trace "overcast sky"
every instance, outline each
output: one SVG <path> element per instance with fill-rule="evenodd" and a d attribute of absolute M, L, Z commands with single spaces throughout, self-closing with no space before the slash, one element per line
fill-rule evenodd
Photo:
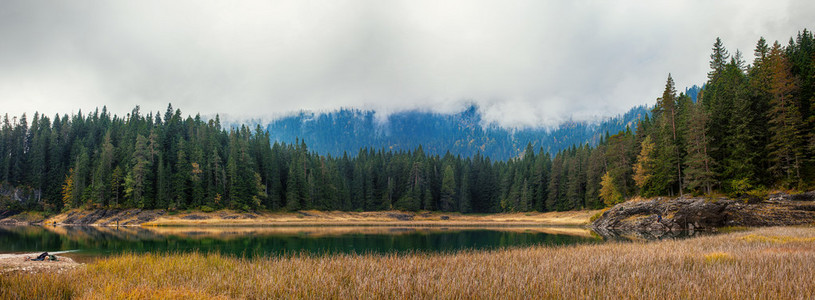
<path fill-rule="evenodd" d="M 460 111 L 467 103 L 477 103 L 488 120 L 506 126 L 546 126 L 571 118 L 579 120 L 622 113 L 634 105 L 651 104 L 660 95 L 669 71 L 680 88 L 705 82 L 711 45 L 718 35 L 732 53 L 739 48 L 750 62 L 759 36 L 784 43 L 804 27 L 815 25 L 815 0 L 736 1 L 368 1 L 72 1 L 0 0 L 0 112 L 16 116 L 24 112 L 68 113 L 105 106 L 121 116 L 139 104 L 143 110 L 163 111 L 169 101 L 186 114 L 225 114 L 248 117 L 270 117 L 301 110 L 330 110 L 342 107 L 374 108 L 384 114 L 405 109 L 421 109 L 442 112 Z"/>

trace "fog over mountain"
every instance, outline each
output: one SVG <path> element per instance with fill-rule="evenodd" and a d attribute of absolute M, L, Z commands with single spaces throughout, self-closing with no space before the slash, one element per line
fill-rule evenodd
<path fill-rule="evenodd" d="M 494 160 L 503 160 L 522 156 L 529 143 L 536 152 L 543 150 L 552 154 L 570 147 L 588 144 L 594 146 L 608 133 L 612 135 L 627 128 L 634 129 L 638 121 L 650 114 L 649 107 L 638 106 L 623 114 L 610 118 L 594 121 L 567 121 L 551 128 L 506 129 L 494 124 L 487 124 L 477 106 L 473 105 L 460 112 L 449 114 L 442 114 L 425 111 L 408 111 L 390 114 L 384 121 L 377 118 L 377 112 L 352 109 L 346 109 L 324 113 L 305 112 L 274 120 L 265 127 L 274 142 L 291 143 L 305 142 L 309 149 L 323 155 L 341 156 L 345 154 L 354 157 L 360 149 L 407 151 L 414 151 L 421 146 L 423 151 L 429 154 L 444 155 L 448 152 L 455 156 L 471 157 L 478 154 Z"/>

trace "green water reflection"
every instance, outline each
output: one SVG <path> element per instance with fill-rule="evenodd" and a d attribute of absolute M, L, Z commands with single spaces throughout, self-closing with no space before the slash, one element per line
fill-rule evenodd
<path fill-rule="evenodd" d="M 209 252 L 248 257 L 278 255 L 290 253 L 326 254 L 339 253 L 448 252 L 466 249 L 488 249 L 504 247 L 519 247 L 535 245 L 564 245 L 602 242 L 601 238 L 584 229 L 535 227 L 531 228 L 442 228 L 420 227 L 205 227 L 161 227 L 155 228 L 133 227 L 62 227 L 18 226 L 14 227 L 0 227 L 0 253 L 21 252 L 79 250 L 74 255 L 89 258 L 127 252 L 141 253 L 146 252 L 186 252 L 190 251 Z"/>

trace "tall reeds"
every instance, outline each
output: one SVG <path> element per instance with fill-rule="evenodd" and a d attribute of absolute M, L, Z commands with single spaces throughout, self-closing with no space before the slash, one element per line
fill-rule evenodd
<path fill-rule="evenodd" d="M 14 274 L 0 276 L 0 298 L 14 298 L 13 292 L 32 289 L 33 283 L 46 282 L 53 287 L 27 296 L 53 298 L 66 295 L 82 298 L 243 298 L 258 299 L 281 298 L 344 299 L 469 299 L 473 298 L 494 299 L 613 299 L 628 298 L 691 299 L 801 299 L 815 296 L 815 227 L 776 227 L 687 239 L 640 243 L 613 242 L 604 244 L 557 247 L 538 247 L 436 254 L 421 253 L 381 255 L 377 254 L 312 256 L 304 254 L 248 259 L 209 254 L 127 254 L 102 260 L 66 274 Z"/>

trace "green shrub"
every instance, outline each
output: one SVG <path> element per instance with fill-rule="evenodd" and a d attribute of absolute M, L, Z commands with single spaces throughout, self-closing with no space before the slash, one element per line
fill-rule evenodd
<path fill-rule="evenodd" d="M 590 222 L 593 222 L 601 217 L 608 209 L 608 208 L 604 209 L 603 209 L 597 213 L 590 217 Z"/>
<path fill-rule="evenodd" d="M 730 180 L 730 192 L 731 190 L 730 197 L 739 197 L 746 194 L 750 190 L 754 187 L 750 183 L 748 178 L 742 178 L 740 179 L 736 179 Z"/>
<path fill-rule="evenodd" d="M 200 208 L 201 211 L 207 213 L 215 211 L 213 210 L 216 210 L 211 207 L 204 205 Z"/>

